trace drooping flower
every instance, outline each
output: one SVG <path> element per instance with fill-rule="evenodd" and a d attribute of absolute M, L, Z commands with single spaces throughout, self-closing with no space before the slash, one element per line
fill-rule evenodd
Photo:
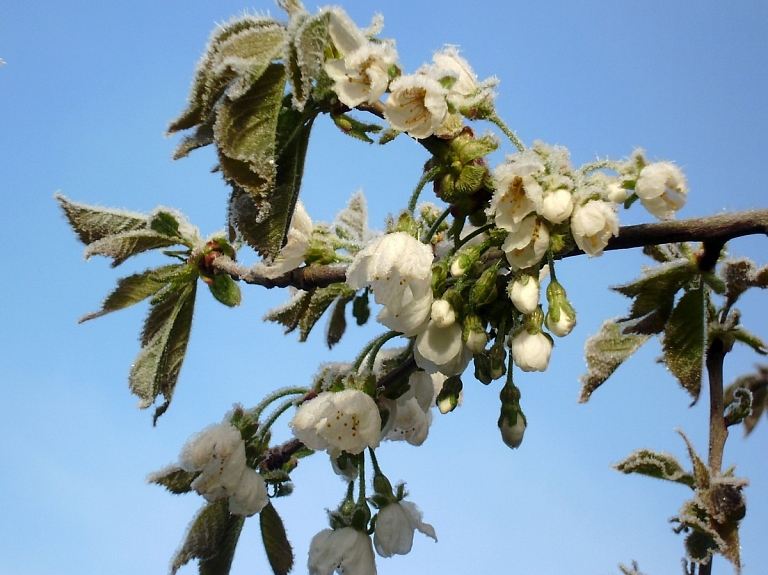
<path fill-rule="evenodd" d="M 439 372 L 448 376 L 461 374 L 466 368 L 472 356 L 472 352 L 465 345 L 462 335 L 463 329 L 461 324 L 457 322 L 447 327 L 441 328 L 434 321 L 430 321 L 425 330 L 419 333 L 416 338 L 416 344 L 414 350 L 414 358 L 417 365 L 429 373 Z"/>
<path fill-rule="evenodd" d="M 521 369 L 526 372 L 535 371 L 545 371 L 548 367 L 552 349 L 552 343 L 543 332 L 530 333 L 528 329 L 524 328 L 517 334 L 513 338 L 511 344 L 511 352 L 515 363 Z"/>
<path fill-rule="evenodd" d="M 509 283 L 507 288 L 508 294 L 513 304 L 517 310 L 524 314 L 528 314 L 533 312 L 538 307 L 540 298 L 540 284 L 536 277 L 529 274 L 521 273 L 513 281 Z"/>
<path fill-rule="evenodd" d="M 676 165 L 670 162 L 657 162 L 646 166 L 641 170 L 636 183 L 635 191 L 644 207 L 653 215 L 660 219 L 672 219 L 677 211 L 685 205 L 687 199 L 688 187 L 684 174 Z"/>
<path fill-rule="evenodd" d="M 186 471 L 200 473 L 191 484 L 192 488 L 207 500 L 213 502 L 228 498 L 230 513 L 249 516 L 261 511 L 268 501 L 268 497 L 264 481 L 260 474 L 246 465 L 245 444 L 239 431 L 228 422 L 219 424 L 210 426 L 190 439 L 183 448 L 180 458 L 180 467 Z"/>
<path fill-rule="evenodd" d="M 566 291 L 558 281 L 552 280 L 547 288 L 547 298 L 549 305 L 545 319 L 545 323 L 549 331 L 554 335 L 559 337 L 563 337 L 569 334 L 575 326 L 576 322 L 576 314 L 570 302 L 568 301 Z"/>
<path fill-rule="evenodd" d="M 393 128 L 405 132 L 415 139 L 424 139 L 436 133 L 447 119 L 449 111 L 446 99 L 447 91 L 435 78 L 427 74 L 401 75 L 390 84 L 390 94 L 385 103 L 385 117 Z"/>
<path fill-rule="evenodd" d="M 409 553 L 412 547 L 414 534 L 416 530 L 437 541 L 436 533 L 432 525 L 423 522 L 421 512 L 414 503 L 408 501 L 392 502 L 379 510 L 373 542 L 377 553 L 383 557 L 391 557 L 396 554 L 403 555 Z"/>
<path fill-rule="evenodd" d="M 371 42 L 342 9 L 335 7 L 330 10 L 329 25 L 329 35 L 335 47 L 344 57 L 327 60 L 324 65 L 325 71 L 334 82 L 334 89 L 340 101 L 351 109 L 365 102 L 370 103 L 377 101 L 386 92 L 389 82 L 389 68 L 397 63 L 397 54 L 392 41 Z"/>
<path fill-rule="evenodd" d="M 463 114 L 473 118 L 479 114 L 484 115 L 480 108 L 491 108 L 495 95 L 493 89 L 499 80 L 493 77 L 479 83 L 476 75 L 467 60 L 461 56 L 455 46 L 448 46 L 433 55 L 433 62 L 438 69 L 446 72 L 454 77 L 455 81 L 450 88 L 447 97 L 448 101 Z"/>
<path fill-rule="evenodd" d="M 381 237 L 359 252 L 347 270 L 347 283 L 354 289 L 360 289 L 368 284 L 372 287 L 375 301 L 385 307 L 378 319 L 381 323 L 408 336 L 414 335 L 423 328 L 430 315 L 433 298 L 431 288 L 433 254 L 431 248 L 404 232 L 396 232 Z"/>
<path fill-rule="evenodd" d="M 344 527 L 336 530 L 324 529 L 314 536 L 310 544 L 308 563 L 308 568 L 310 575 L 332 575 L 336 573 L 343 575 L 376 575 L 375 559 L 371 539 L 368 535 L 351 527 Z"/>
<path fill-rule="evenodd" d="M 575 241 L 578 247 L 591 257 L 601 255 L 610 238 L 618 234 L 618 219 L 615 209 L 615 205 L 601 200 L 594 200 L 580 206 L 576 206 L 571 217 L 571 230 Z"/>
<path fill-rule="evenodd" d="M 257 269 L 266 277 L 272 279 L 299 267 L 305 260 L 311 244 L 313 228 L 312 222 L 302 202 L 298 200 L 296 204 L 287 236 L 287 242 L 280 250 L 272 263 L 268 265 L 260 264 Z"/>
<path fill-rule="evenodd" d="M 502 246 L 511 269 L 515 271 L 533 266 L 542 260 L 546 254 L 549 246 L 549 231 L 545 223 L 535 214 L 531 214 L 521 221 L 517 228 L 510 231 Z"/>
<path fill-rule="evenodd" d="M 385 435 L 385 439 L 392 440 L 403 440 L 414 446 L 422 445 L 426 439 L 432 422 L 432 414 L 428 407 L 426 411 L 420 406 L 418 401 L 414 396 L 404 401 L 399 400 L 395 403 L 394 416 L 391 426 Z"/>
<path fill-rule="evenodd" d="M 300 406 L 289 425 L 293 430 L 294 435 L 308 447 L 315 450 L 331 450 L 335 448 L 354 454 L 359 454 L 368 447 L 376 448 L 379 444 L 381 437 L 381 419 L 377 405 L 369 395 L 356 389 L 348 389 L 338 392 L 324 392 Z"/>

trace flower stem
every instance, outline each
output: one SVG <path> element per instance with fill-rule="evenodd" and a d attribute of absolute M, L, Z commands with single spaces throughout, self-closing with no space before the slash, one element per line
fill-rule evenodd
<path fill-rule="evenodd" d="M 413 192 L 408 205 L 408 212 L 413 215 L 420 195 L 425 185 L 444 170 L 442 166 L 436 166 L 424 173 L 417 184 L 417 185 Z"/>
<path fill-rule="evenodd" d="M 526 149 L 522 141 L 517 136 L 498 115 L 494 113 L 486 119 L 497 126 L 510 140 L 520 153 Z"/>
<path fill-rule="evenodd" d="M 294 405 L 294 399 L 292 398 L 285 401 L 275 409 L 259 428 L 259 437 L 262 442 L 271 427 L 280 416 L 291 407 Z"/>
<path fill-rule="evenodd" d="M 388 331 L 369 342 L 360 352 L 353 363 L 352 370 L 356 372 L 359 369 L 366 357 L 371 353 L 373 358 L 375 361 L 375 356 L 378 351 L 383 345 L 387 341 L 400 333 L 393 331 Z M 369 368 L 372 368 L 373 363 L 369 359 Z"/>
<path fill-rule="evenodd" d="M 251 416 L 258 420 L 265 409 L 272 403 L 284 397 L 291 395 L 306 395 L 310 390 L 305 387 L 289 387 L 281 389 L 275 391 L 266 397 L 256 406 L 246 412 Z"/>
<path fill-rule="evenodd" d="M 428 244 L 431 240 L 434 235 L 442 222 L 450 215 L 450 208 L 447 208 L 438 218 L 428 231 L 426 235 L 422 240 L 422 243 Z"/>

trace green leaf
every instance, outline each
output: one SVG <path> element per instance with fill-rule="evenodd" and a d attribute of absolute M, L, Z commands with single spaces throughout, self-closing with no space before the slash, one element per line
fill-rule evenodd
<path fill-rule="evenodd" d="M 368 290 L 366 289 L 354 299 L 352 312 L 358 326 L 364 325 L 368 320 L 370 316 L 370 307 L 369 303 Z"/>
<path fill-rule="evenodd" d="M 740 326 L 728 332 L 735 338 L 735 340 L 743 343 L 751 347 L 756 352 L 761 355 L 768 355 L 768 347 L 764 341 L 764 340 Z"/>
<path fill-rule="evenodd" d="M 347 114 L 333 114 L 332 118 L 337 127 L 345 134 L 356 139 L 372 144 L 375 142 L 368 134 L 375 134 L 381 132 L 383 128 L 380 124 L 362 122 Z"/>
<path fill-rule="evenodd" d="M 650 335 L 640 334 L 625 334 L 621 324 L 616 320 L 605 320 L 598 333 L 588 338 L 585 344 L 585 357 L 587 365 L 587 373 L 579 377 L 582 385 L 578 402 L 583 403 L 588 401 L 592 393 L 627 359 L 649 339 Z"/>
<path fill-rule="evenodd" d="M 197 471 L 192 472 L 176 467 L 159 471 L 149 476 L 148 482 L 163 486 L 172 493 L 177 494 L 183 494 L 191 491 L 191 484 L 195 478 L 199 476 L 201 472 Z"/>
<path fill-rule="evenodd" d="M 99 317 L 111 312 L 126 308 L 156 294 L 172 280 L 183 266 L 182 264 L 172 264 L 167 266 L 152 269 L 120 279 L 116 289 L 108 295 L 99 311 L 89 313 L 79 319 L 80 323 Z"/>
<path fill-rule="evenodd" d="M 133 364 L 129 377 L 130 390 L 141 399 L 140 407 L 145 408 L 150 406 L 161 393 L 165 399 L 164 404 L 155 410 L 154 421 L 166 410 L 169 405 L 181 369 L 190 335 L 196 291 L 196 280 L 170 288 L 152 307 L 145 323 L 141 338 L 142 348 Z"/>
<path fill-rule="evenodd" d="M 325 10 L 310 16 L 300 13 L 291 18 L 288 34 L 290 38 L 288 46 L 288 55 L 286 59 L 289 67 L 288 75 L 291 85 L 294 106 L 301 111 L 310 97 L 313 84 L 321 72 L 325 56 L 325 49 L 328 43 L 328 25 L 330 17 L 330 12 Z"/>
<path fill-rule="evenodd" d="M 215 299 L 225 305 L 233 307 L 241 304 L 241 290 L 235 281 L 229 276 L 225 274 L 216 274 L 213 279 L 213 283 L 208 286 Z"/>
<path fill-rule="evenodd" d="M 621 462 L 612 467 L 625 474 L 635 473 L 686 485 L 693 488 L 695 483 L 692 475 L 684 470 L 679 461 L 671 454 L 644 449 L 640 449 L 634 452 Z"/>
<path fill-rule="evenodd" d="M 286 575 L 291 571 L 294 561 L 294 557 L 292 548 L 287 538 L 286 532 L 281 518 L 270 501 L 262 510 L 259 515 L 261 532 L 265 550 L 271 567 L 275 575 Z"/>
<path fill-rule="evenodd" d="M 346 305 L 354 298 L 352 294 L 347 296 L 342 296 L 337 299 L 330 317 L 326 337 L 326 342 L 329 348 L 331 348 L 340 341 L 346 329 Z"/>
<path fill-rule="evenodd" d="M 264 316 L 264 320 L 282 324 L 286 328 L 285 333 L 290 333 L 298 327 L 300 321 L 311 301 L 312 293 L 307 291 L 298 290 L 288 302 L 275 309 L 271 310 Z"/>
<path fill-rule="evenodd" d="M 182 546 L 176 553 L 171 564 L 171 575 L 175 574 L 178 569 L 193 559 L 199 559 L 199 571 L 201 575 L 228 575 L 245 517 L 237 515 L 231 515 L 228 510 L 228 500 L 223 500 L 218 502 L 205 505 L 195 518 L 190 526 Z"/>
<path fill-rule="evenodd" d="M 113 258 L 111 266 L 116 267 L 131 257 L 147 251 L 181 244 L 181 238 L 172 237 L 149 230 L 135 230 L 107 236 L 92 242 L 85 248 L 85 256 L 88 260 L 91 256 L 98 255 Z"/>
<path fill-rule="evenodd" d="M 319 288 L 312 290 L 312 295 L 309 304 L 304 313 L 299 321 L 300 335 L 299 341 L 304 342 L 308 338 L 309 334 L 316 323 L 325 312 L 338 297 L 347 298 L 354 295 L 354 291 L 343 283 L 338 283 L 324 288 Z"/>
<path fill-rule="evenodd" d="M 177 218 L 169 212 L 160 210 L 153 214 L 149 222 L 149 228 L 157 233 L 171 237 L 181 237 L 179 230 L 180 224 Z"/>
<path fill-rule="evenodd" d="M 700 394 L 704 352 L 706 342 L 705 323 L 705 290 L 700 287 L 688 291 L 682 296 L 672 312 L 666 325 L 663 341 L 663 359 L 668 368 L 681 384 L 691 395 L 695 402 Z"/>
<path fill-rule="evenodd" d="M 109 236 L 147 228 L 148 216 L 139 213 L 93 206 L 71 201 L 62 194 L 57 193 L 54 197 L 59 203 L 69 223 L 84 244 L 88 245 Z"/>
<path fill-rule="evenodd" d="M 199 131 L 212 122 L 213 110 L 232 83 L 239 78 L 254 81 L 258 79 L 270 63 L 280 55 L 285 38 L 285 28 L 280 22 L 267 17 L 244 15 L 216 29 L 209 42 L 204 55 L 198 64 L 195 77 L 189 98 L 189 105 L 179 118 L 171 123 L 168 130 L 168 134 L 200 126 Z M 242 89 L 241 83 L 234 92 Z"/>

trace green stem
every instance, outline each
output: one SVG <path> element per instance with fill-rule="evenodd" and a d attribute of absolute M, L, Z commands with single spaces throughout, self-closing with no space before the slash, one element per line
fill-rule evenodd
<path fill-rule="evenodd" d="M 422 243 L 429 244 L 432 238 L 436 232 L 440 225 L 450 214 L 450 208 L 447 208 L 438 218 L 428 231 L 426 235 L 422 240 Z"/>
<path fill-rule="evenodd" d="M 359 487 L 358 504 L 365 504 L 366 500 L 365 489 L 365 462 L 364 451 L 359 456 L 358 461 L 359 477 L 358 475 Z"/>
<path fill-rule="evenodd" d="M 552 248 L 550 246 L 547 253 L 548 257 L 549 271 L 551 275 L 552 281 L 557 281 L 555 273 L 554 256 Z"/>
<path fill-rule="evenodd" d="M 376 457 L 373 449 L 369 447 L 368 450 L 371 457 L 372 464 L 374 471 L 374 475 L 378 475 L 382 474 Z"/>
<path fill-rule="evenodd" d="M 381 348 L 386 342 L 395 337 L 401 335 L 400 332 L 390 331 L 377 338 L 377 343 L 371 349 L 368 359 L 367 365 L 369 370 L 372 371 L 374 366 L 376 356 Z"/>
<path fill-rule="evenodd" d="M 423 174 L 413 192 L 408 205 L 408 212 L 413 214 L 416 208 L 418 199 L 425 185 L 444 170 L 442 166 L 436 166 Z"/>
<path fill-rule="evenodd" d="M 258 420 L 265 409 L 272 403 L 284 397 L 291 395 L 306 395 L 310 390 L 305 387 L 290 387 L 281 389 L 275 391 L 263 399 L 257 406 L 246 412 L 251 416 Z"/>
<path fill-rule="evenodd" d="M 526 149 L 522 141 L 517 136 L 496 113 L 488 117 L 487 120 L 497 126 L 510 140 L 520 153 Z"/>
<path fill-rule="evenodd" d="M 617 172 L 622 163 L 612 160 L 601 160 L 588 164 L 583 165 L 579 170 L 582 174 L 586 174 L 590 172 L 602 169 L 609 169 Z"/>
<path fill-rule="evenodd" d="M 294 399 L 289 399 L 284 402 L 277 408 L 276 408 L 259 428 L 259 440 L 262 442 L 270 428 L 281 415 L 291 407 L 294 405 Z"/>
<path fill-rule="evenodd" d="M 390 331 L 370 341 L 360 352 L 353 362 L 352 371 L 358 371 L 364 360 L 374 349 L 377 351 L 387 341 L 396 335 L 398 335 L 398 332 Z M 386 338 L 380 344 L 379 342 L 382 338 Z"/>
<path fill-rule="evenodd" d="M 465 237 L 464 238 L 460 238 L 452 252 L 455 252 L 474 238 L 492 229 L 496 226 L 493 224 L 487 224 L 483 226 L 474 230 Z"/>

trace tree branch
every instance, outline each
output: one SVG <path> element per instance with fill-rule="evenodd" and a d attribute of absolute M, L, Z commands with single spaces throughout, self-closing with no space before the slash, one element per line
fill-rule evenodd
<path fill-rule="evenodd" d="M 768 234 L 768 209 L 758 209 L 676 221 L 669 221 L 620 227 L 618 235 L 610 240 L 604 251 L 622 250 L 661 244 L 684 242 L 703 242 L 713 245 L 723 244 L 732 239 L 749 235 Z M 238 280 L 268 288 L 293 286 L 298 289 L 308 290 L 346 281 L 346 264 L 336 264 L 328 266 L 312 265 L 295 269 L 276 278 L 267 278 L 256 268 L 244 268 L 223 254 L 213 261 L 213 267 L 220 272 L 228 274 Z M 581 250 L 575 248 L 569 251 L 556 254 L 558 259 L 585 254 Z"/>

